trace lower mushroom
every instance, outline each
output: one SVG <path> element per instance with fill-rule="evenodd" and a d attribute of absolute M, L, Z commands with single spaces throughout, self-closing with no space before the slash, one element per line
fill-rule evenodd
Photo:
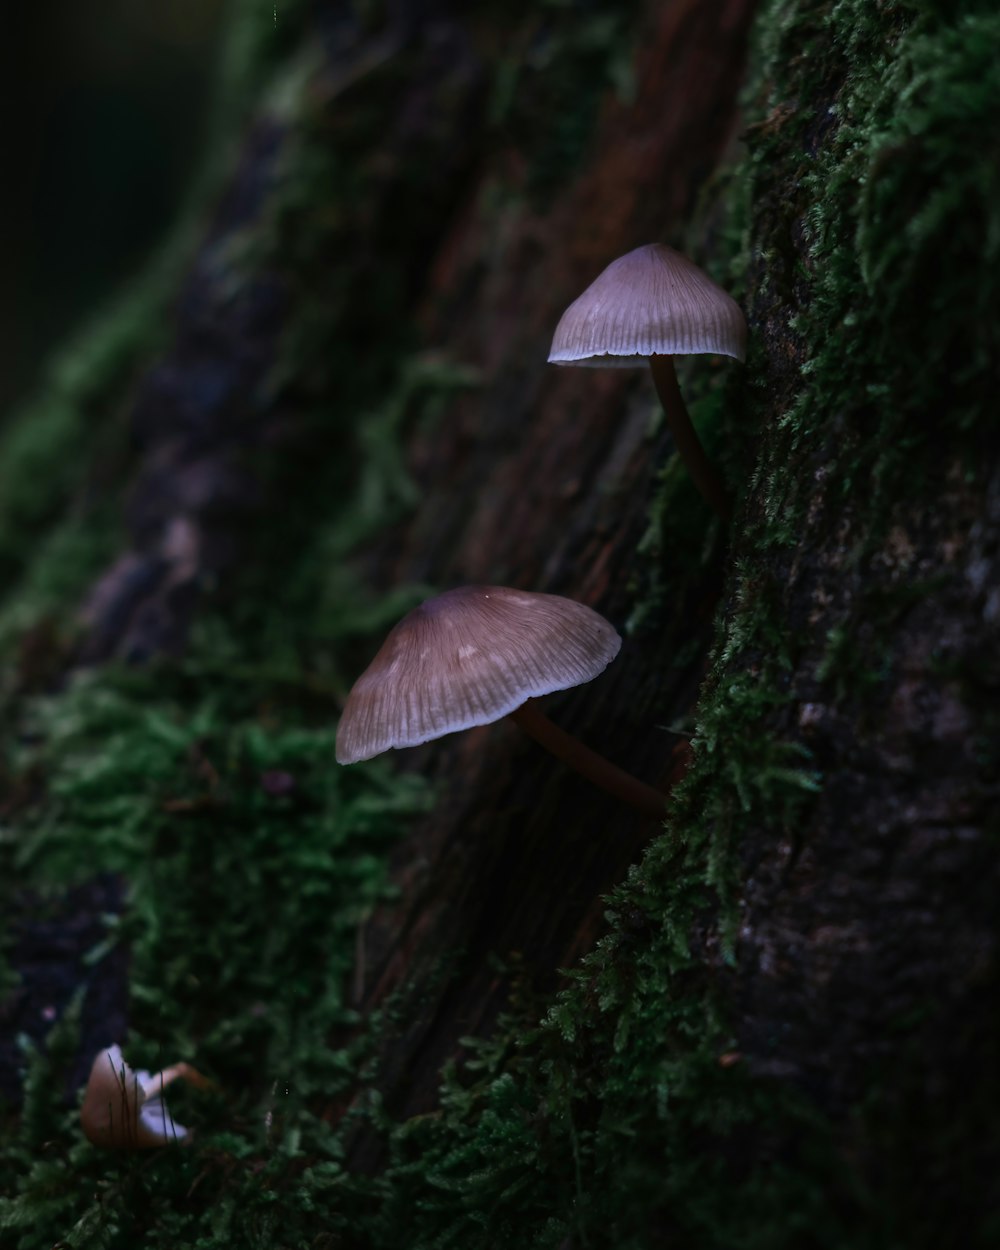
<path fill-rule="evenodd" d="M 617 766 L 570 734 L 556 726 L 538 707 L 534 700 L 530 700 L 509 714 L 509 718 L 524 732 L 591 782 L 644 814 L 661 818 L 666 814 L 666 800 L 663 794 Z"/>
<path fill-rule="evenodd" d="M 460 587 L 424 602 L 397 624 L 348 696 L 337 732 L 336 758 L 342 765 L 369 758 L 391 748 L 413 746 L 456 731 L 509 717 L 523 730 L 589 780 L 646 814 L 662 818 L 666 811 L 665 795 L 635 778 L 554 725 L 533 702 L 536 697 L 587 682 L 601 673 L 620 650 L 621 638 L 604 618 L 584 605 L 562 597 L 491 586 Z"/>

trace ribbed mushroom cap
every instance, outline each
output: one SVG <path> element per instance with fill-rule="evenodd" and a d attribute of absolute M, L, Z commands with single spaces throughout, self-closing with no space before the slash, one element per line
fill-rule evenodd
<path fill-rule="evenodd" d="M 587 682 L 602 672 L 619 651 L 622 639 L 602 616 L 584 605 L 562 597 L 492 586 L 469 586 L 452 590 L 422 603 L 397 624 L 348 696 L 337 732 L 336 758 L 342 765 L 369 758 L 391 748 L 413 746 L 452 732 L 496 721 L 531 698 Z"/>
<path fill-rule="evenodd" d="M 119 1046 L 115 1045 L 99 1053 L 93 1063 L 81 1110 L 81 1123 L 85 1134 L 92 1143 L 105 1148 L 132 1149 L 153 1147 L 186 1140 L 189 1130 L 174 1121 L 161 1098 L 161 1075 L 133 1070 L 124 1060 Z"/>
<path fill-rule="evenodd" d="M 595 367 L 630 367 L 646 364 L 651 355 L 722 354 L 745 360 L 746 325 L 743 313 L 732 297 L 695 265 L 669 246 L 653 244 L 640 247 L 611 263 L 565 312 L 556 327 L 549 359 L 551 363 Z"/>

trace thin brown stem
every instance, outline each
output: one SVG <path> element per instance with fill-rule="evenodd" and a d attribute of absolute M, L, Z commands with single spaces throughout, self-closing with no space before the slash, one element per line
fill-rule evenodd
<path fill-rule="evenodd" d="M 707 456 L 694 428 L 679 388 L 673 358 L 667 355 L 655 355 L 650 358 L 650 367 L 657 393 L 665 412 L 668 425 L 677 450 L 699 492 L 722 520 L 729 521 L 731 514 L 731 500 L 719 474 Z"/>
<path fill-rule="evenodd" d="M 665 816 L 667 807 L 665 795 L 626 772 L 551 722 L 538 707 L 534 700 L 530 700 L 508 715 L 522 730 L 590 781 L 645 814 L 661 819 Z"/>

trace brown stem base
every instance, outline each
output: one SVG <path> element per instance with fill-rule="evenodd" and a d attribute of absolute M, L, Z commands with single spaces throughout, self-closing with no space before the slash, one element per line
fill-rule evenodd
<path fill-rule="evenodd" d="M 698 490 L 720 518 L 726 522 L 730 519 L 732 509 L 730 497 L 717 471 L 707 456 L 694 428 L 679 388 L 672 356 L 655 355 L 650 358 L 650 367 L 657 393 L 665 412 L 668 426 L 679 454 Z"/>
<path fill-rule="evenodd" d="M 665 795 L 621 769 L 551 722 L 532 699 L 508 715 L 523 731 L 591 782 L 647 815 L 661 819 L 665 816 L 667 808 Z"/>

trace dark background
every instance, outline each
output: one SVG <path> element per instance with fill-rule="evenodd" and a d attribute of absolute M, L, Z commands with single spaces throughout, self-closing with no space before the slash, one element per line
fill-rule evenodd
<path fill-rule="evenodd" d="M 4 189 L 0 199 L 0 416 L 37 381 L 44 357 L 73 324 L 95 312 L 146 256 L 181 203 L 202 151 L 207 110 L 218 53 L 223 0 L 39 0 L 31 5 L 4 5 Z"/>

